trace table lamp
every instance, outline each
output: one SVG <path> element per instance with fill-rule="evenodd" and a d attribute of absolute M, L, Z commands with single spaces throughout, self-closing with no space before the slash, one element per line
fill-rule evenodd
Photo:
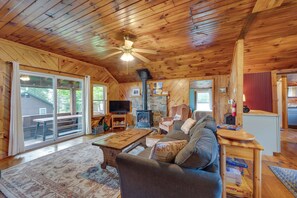
<path fill-rule="evenodd" d="M 244 105 L 243 107 L 243 111 L 244 113 L 248 113 L 250 110 L 247 105 Z M 246 102 L 246 98 L 244 93 L 243 96 L 243 103 Z"/>

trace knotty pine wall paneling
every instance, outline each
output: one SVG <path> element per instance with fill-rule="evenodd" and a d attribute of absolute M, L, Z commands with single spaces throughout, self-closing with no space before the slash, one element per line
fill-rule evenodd
<path fill-rule="evenodd" d="M 10 103 L 11 83 L 11 71 L 12 73 L 11 67 L 8 62 L 7 64 L 6 62 L 0 60 L 0 159 L 2 159 L 5 157 L 7 157 L 8 149 L 9 130 L 10 124 L 9 126 L 10 118 Z"/>
<path fill-rule="evenodd" d="M 22 69 L 33 71 L 64 75 L 77 76 L 84 76 L 88 75 L 91 77 L 91 81 L 100 82 L 108 84 L 109 88 L 109 92 L 108 97 L 111 99 L 115 99 L 119 97 L 118 94 L 119 93 L 117 80 L 108 72 L 108 70 L 100 66 L 87 63 L 74 59 L 63 56 L 20 44 L 3 39 L 0 39 L 0 60 L 9 61 L 16 61 L 20 63 Z"/>
<path fill-rule="evenodd" d="M 222 87 L 228 87 L 229 81 L 229 75 L 219 75 L 221 76 L 216 76 L 196 78 L 177 79 L 167 80 L 152 81 L 148 81 L 148 84 L 152 90 L 153 83 L 158 82 L 163 82 L 163 90 L 169 92 L 168 101 L 168 111 L 170 116 L 171 107 L 182 104 L 186 104 L 189 105 L 189 101 L 190 81 L 194 80 L 198 80 L 213 79 L 215 88 L 214 90 L 215 94 L 214 99 L 215 102 L 214 107 L 214 115 L 218 123 L 223 122 L 224 114 L 229 111 L 228 98 L 229 98 L 228 93 L 220 93 L 219 88 Z M 142 88 L 142 82 L 134 82 L 132 83 L 119 83 L 119 96 L 121 100 L 131 100 L 132 96 L 131 97 L 132 89 L 137 88 Z M 132 124 L 132 114 L 128 116 L 128 120 L 129 124 Z"/>
<path fill-rule="evenodd" d="M 117 81 L 105 68 L 95 65 L 87 63 L 74 59 L 52 53 L 2 39 L 0 39 L 0 54 L 1 68 L 0 66 L 1 73 L 0 90 L 1 94 L 0 129 L 0 134 L 3 130 L 3 124 L 5 120 L 4 126 L 5 130 L 4 134 L 4 138 L 0 139 L 0 159 L 1 159 L 7 156 L 8 141 L 9 115 L 10 110 L 7 104 L 10 100 L 9 91 L 3 87 L 9 87 L 11 81 L 10 77 L 11 67 L 7 66 L 4 62 L 8 61 L 9 62 L 15 61 L 20 63 L 22 70 L 54 74 L 66 76 L 82 78 L 88 74 L 91 78 L 91 82 L 101 83 L 108 86 L 108 100 L 114 100 L 119 98 L 119 85 Z M 6 106 L 3 111 L 2 106 Z M 5 96 L 1 97 L 3 92 Z"/>

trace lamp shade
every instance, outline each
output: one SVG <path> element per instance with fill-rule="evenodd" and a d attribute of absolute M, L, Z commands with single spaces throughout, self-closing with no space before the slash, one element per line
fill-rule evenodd
<path fill-rule="evenodd" d="M 243 96 L 243 102 L 246 102 L 246 98 L 244 93 Z"/>
<path fill-rule="evenodd" d="M 127 62 L 130 61 L 134 60 L 134 57 L 129 53 L 124 53 L 121 57 L 120 59 Z"/>

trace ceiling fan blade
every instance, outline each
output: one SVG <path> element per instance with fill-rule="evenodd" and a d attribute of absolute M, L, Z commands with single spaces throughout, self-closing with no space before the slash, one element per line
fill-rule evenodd
<path fill-rule="evenodd" d="M 118 51 L 113 53 L 112 53 L 108 55 L 101 58 L 101 60 L 106 59 L 112 56 L 122 53 L 122 51 Z"/>
<path fill-rule="evenodd" d="M 102 46 L 98 46 L 98 45 L 95 47 L 99 47 L 101 51 L 105 51 L 117 49 L 115 50 L 122 50 L 122 48 L 118 47 L 112 47 Z"/>
<path fill-rule="evenodd" d="M 129 40 L 125 40 L 125 47 L 128 49 L 132 48 L 132 46 L 134 42 L 133 42 Z"/>
<path fill-rule="evenodd" d="M 133 48 L 133 51 L 136 52 L 144 53 L 153 54 L 157 54 L 157 51 L 153 50 L 145 49 Z"/>
<path fill-rule="evenodd" d="M 146 63 L 149 63 L 150 61 L 150 60 L 139 54 L 135 52 L 130 53 L 137 58 L 141 60 Z"/>

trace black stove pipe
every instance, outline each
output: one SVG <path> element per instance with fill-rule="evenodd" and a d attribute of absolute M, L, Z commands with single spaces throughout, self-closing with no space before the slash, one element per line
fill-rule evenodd
<path fill-rule="evenodd" d="M 140 75 L 142 82 L 142 96 L 143 106 L 143 110 L 147 110 L 147 83 L 148 77 L 146 72 L 141 72 L 141 77 Z"/>
<path fill-rule="evenodd" d="M 137 72 L 139 76 L 142 81 L 142 96 L 143 106 L 143 110 L 147 111 L 148 107 L 147 102 L 147 80 L 152 79 L 152 75 L 151 77 L 150 73 L 148 69 L 140 69 L 138 70 L 137 71 Z"/>

